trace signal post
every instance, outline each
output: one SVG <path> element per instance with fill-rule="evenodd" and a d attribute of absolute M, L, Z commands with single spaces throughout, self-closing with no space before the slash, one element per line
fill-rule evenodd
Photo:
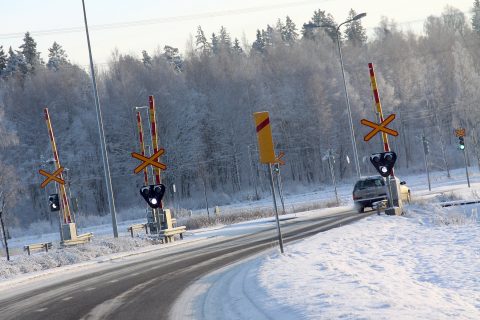
<path fill-rule="evenodd" d="M 151 210 L 151 216 L 148 217 L 148 223 L 151 233 L 155 233 L 160 236 L 163 232 L 167 241 L 173 241 L 173 235 L 178 234 L 182 235 L 180 228 L 184 231 L 186 227 L 174 227 L 174 222 L 169 209 L 163 209 L 163 198 L 166 188 L 161 181 L 161 170 L 166 170 L 167 166 L 163 163 L 159 161 L 159 157 L 165 153 L 165 149 L 158 147 L 157 126 L 156 121 L 154 97 L 149 95 L 149 118 L 151 139 L 153 148 L 153 154 L 149 157 L 145 152 L 144 137 L 141 117 L 139 112 L 136 113 L 138 134 L 140 143 L 140 153 L 131 153 L 132 157 L 143 162 L 134 169 L 134 173 L 137 174 L 143 171 L 144 181 L 144 186 L 140 188 L 140 194 L 144 199 Z M 147 169 L 148 165 L 153 167 L 152 180 L 153 184 L 149 184 L 148 170 Z"/>
<path fill-rule="evenodd" d="M 465 144 L 465 140 L 466 132 L 465 128 L 459 128 L 455 130 L 455 134 L 458 138 L 459 139 L 459 143 L 458 148 L 463 152 L 464 158 L 466 175 L 468 187 L 470 188 L 470 182 L 468 169 L 467 152 Z"/>
<path fill-rule="evenodd" d="M 48 199 L 49 203 L 50 211 L 54 212 L 57 211 L 61 211 L 63 218 L 61 222 L 60 235 L 62 245 L 74 245 L 90 241 L 93 236 L 92 232 L 80 235 L 77 234 L 77 228 L 74 217 L 70 208 L 69 202 L 62 173 L 64 170 L 60 163 L 54 135 L 49 113 L 47 108 L 44 109 L 44 114 L 49 134 L 54 160 L 56 170 L 52 173 L 47 172 L 43 170 L 39 170 L 39 173 L 47 178 L 41 183 L 41 188 L 44 188 L 49 182 L 56 182 L 60 194 L 50 194 Z"/>
<path fill-rule="evenodd" d="M 56 170 L 51 174 L 43 170 L 39 170 L 39 173 L 47 178 L 41 185 L 42 189 L 51 181 L 55 181 L 58 185 L 59 194 L 51 194 L 48 200 L 50 209 L 52 212 L 56 211 L 62 211 L 61 237 L 62 243 L 66 240 L 77 239 L 77 230 L 75 222 L 72 218 L 68 198 L 62 173 L 64 169 L 60 163 L 57 147 L 49 114 L 48 108 L 44 108 L 44 115 L 47 126 L 54 159 L 55 168 Z"/>
<path fill-rule="evenodd" d="M 388 140 L 387 134 L 394 136 L 398 136 L 398 132 L 386 126 L 395 119 L 396 115 L 392 114 L 385 119 L 384 118 L 376 81 L 374 70 L 373 63 L 368 63 L 370 77 L 372 90 L 375 103 L 375 111 L 379 125 L 364 119 L 360 122 L 374 129 L 371 132 L 365 136 L 364 140 L 369 141 L 376 133 L 381 132 L 382 140 L 382 144 L 384 152 L 371 155 L 370 159 L 373 165 L 382 176 L 387 178 L 388 194 L 389 207 L 385 211 L 386 214 L 391 215 L 400 215 L 403 213 L 399 180 L 395 176 L 393 167 L 397 158 L 395 152 L 391 151 Z"/>

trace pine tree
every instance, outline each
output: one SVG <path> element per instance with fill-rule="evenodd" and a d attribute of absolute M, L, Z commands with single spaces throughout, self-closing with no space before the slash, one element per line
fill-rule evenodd
<path fill-rule="evenodd" d="M 263 46 L 266 48 L 274 46 L 273 45 L 272 40 L 267 30 L 262 29 L 261 32 L 261 38 L 263 42 Z"/>
<path fill-rule="evenodd" d="M 196 50 L 204 54 L 208 54 L 210 51 L 210 45 L 200 25 L 197 29 L 196 42 Z"/>
<path fill-rule="evenodd" d="M 148 66 L 147 67 L 152 65 L 152 59 L 146 50 L 143 50 L 142 53 L 142 64 L 143 62 L 144 66 Z"/>
<path fill-rule="evenodd" d="M 286 21 L 284 29 L 284 39 L 287 43 L 292 44 L 297 40 L 298 36 L 297 29 L 295 24 L 288 15 L 286 18 Z"/>
<path fill-rule="evenodd" d="M 336 32 L 337 24 L 331 14 L 326 14 L 326 12 L 319 9 L 315 11 L 309 23 L 313 24 L 317 26 L 332 26 L 330 27 L 324 27 L 320 28 L 333 40 L 336 41 Z M 314 39 L 316 34 L 313 28 L 302 28 L 302 34 L 304 38 L 310 39 Z"/>
<path fill-rule="evenodd" d="M 225 27 L 221 26 L 221 28 L 219 34 L 219 45 L 220 49 L 225 51 L 229 51 L 232 46 L 230 35 L 228 33 Z"/>
<path fill-rule="evenodd" d="M 218 53 L 220 48 L 219 47 L 219 42 L 218 38 L 215 33 L 212 33 L 211 41 L 211 45 L 212 51 L 215 55 L 216 54 Z"/>
<path fill-rule="evenodd" d="M 252 45 L 252 49 L 260 53 L 263 53 L 265 50 L 265 44 L 261 31 L 257 29 L 256 38 L 256 39 Z"/>
<path fill-rule="evenodd" d="M 49 59 L 47 63 L 47 67 L 52 70 L 56 71 L 62 67 L 70 64 L 68 57 L 61 45 L 60 45 L 56 42 L 54 42 L 51 48 L 48 49 L 49 53 L 48 55 Z"/>
<path fill-rule="evenodd" d="M 3 71 L 6 67 L 7 61 L 7 57 L 3 49 L 3 46 L 0 45 L 0 75 L 1 75 Z"/>
<path fill-rule="evenodd" d="M 262 35 L 265 47 L 272 47 L 274 43 L 275 33 L 276 32 L 274 28 L 269 25 L 267 25 L 267 27 L 266 31 L 262 30 Z"/>
<path fill-rule="evenodd" d="M 34 39 L 31 37 L 29 32 L 26 32 L 23 41 L 24 43 L 19 47 L 24 58 L 27 66 L 27 72 L 31 71 L 32 73 L 38 65 L 41 64 L 40 54 L 37 50 L 37 45 Z"/>
<path fill-rule="evenodd" d="M 282 22 L 280 18 L 279 20 L 278 18 L 277 23 L 275 27 L 275 30 L 281 35 L 281 39 L 284 41 L 285 41 L 284 34 L 285 25 Z"/>
<path fill-rule="evenodd" d="M 351 22 L 347 24 L 345 32 L 346 37 L 349 43 L 350 43 L 354 46 L 357 46 L 365 44 L 367 40 L 366 31 L 366 30 L 362 25 L 360 19 Z M 348 19 L 351 19 L 357 15 L 357 14 L 352 8 L 349 13 L 349 15 Z"/>
<path fill-rule="evenodd" d="M 346 24 L 345 35 L 346 39 L 352 44 L 356 46 L 359 45 L 366 43 L 367 38 L 366 36 L 366 32 L 365 28 L 361 25 L 361 20 L 356 20 Z M 353 9 L 352 8 L 349 12 L 348 20 L 353 19 L 357 14 L 357 12 Z"/>
<path fill-rule="evenodd" d="M 475 0 L 474 3 L 474 5 L 472 11 L 472 26 L 473 30 L 480 34 L 480 0 Z"/>
<path fill-rule="evenodd" d="M 235 37 L 232 49 L 234 53 L 238 54 L 242 54 L 243 53 L 243 49 L 241 48 L 239 40 L 236 38 Z"/>
<path fill-rule="evenodd" d="M 15 53 L 11 46 L 9 49 L 9 55 L 6 62 L 6 66 L 4 70 L 3 69 L 3 74 L 5 77 L 9 77 L 15 74 L 20 74 L 25 75 L 28 71 L 27 64 L 22 53 L 17 51 Z"/>
<path fill-rule="evenodd" d="M 173 66 L 176 71 L 181 71 L 183 67 L 183 61 L 179 53 L 179 52 L 178 48 L 176 48 L 166 45 L 164 48 L 164 53 L 163 55 L 166 60 Z"/>

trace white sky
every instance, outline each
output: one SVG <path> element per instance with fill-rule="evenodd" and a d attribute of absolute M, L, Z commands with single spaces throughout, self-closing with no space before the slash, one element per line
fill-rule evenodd
<path fill-rule="evenodd" d="M 265 28 L 267 24 L 275 24 L 277 19 L 289 15 L 300 29 L 302 24 L 310 19 L 315 9 L 325 10 L 333 15 L 338 23 L 347 19 L 349 9 L 353 8 L 357 12 L 367 12 L 367 17 L 362 19 L 362 24 L 371 31 L 378 23 L 383 15 L 400 23 L 402 28 L 422 32 L 423 20 L 430 15 L 439 15 L 448 4 L 466 13 L 469 20 L 473 0 L 348 0 L 247 0 L 237 1 L 205 0 L 201 1 L 185 0 L 168 1 L 164 0 L 103 0 L 99 1 L 85 0 L 95 63 L 104 64 L 109 58 L 113 49 L 118 48 L 120 52 L 139 54 L 144 49 L 150 52 L 167 44 L 178 48 L 183 52 L 191 35 L 195 35 L 197 26 L 201 25 L 208 36 L 225 26 L 233 38 L 238 37 L 241 41 L 244 35 L 249 42 L 253 42 L 256 28 Z M 16 48 L 21 44 L 24 32 L 30 31 L 37 43 L 42 56 L 46 60 L 48 49 L 55 40 L 64 47 L 72 62 L 84 65 L 88 64 L 88 55 L 84 30 L 81 0 L 16 0 L 3 2 L 0 6 L 0 43 L 7 51 L 9 46 Z M 119 23 L 143 21 L 139 24 L 120 27 Z M 113 27 L 94 28 L 106 24 L 114 24 Z M 52 31 L 41 35 L 36 32 L 46 30 Z M 64 32 L 70 28 L 74 28 L 75 32 Z M 153 19 L 151 23 L 144 22 Z"/>

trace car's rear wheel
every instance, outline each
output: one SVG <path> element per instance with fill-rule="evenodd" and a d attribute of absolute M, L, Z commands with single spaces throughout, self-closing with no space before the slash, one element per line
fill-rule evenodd
<path fill-rule="evenodd" d="M 357 206 L 356 208 L 358 213 L 364 213 L 365 207 L 363 206 Z"/>

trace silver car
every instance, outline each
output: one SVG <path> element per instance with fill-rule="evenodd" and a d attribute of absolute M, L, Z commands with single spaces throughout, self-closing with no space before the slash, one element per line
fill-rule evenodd
<path fill-rule="evenodd" d="M 360 213 L 364 212 L 364 207 L 372 207 L 373 203 L 383 200 L 387 199 L 387 188 L 385 179 L 381 176 L 370 176 L 368 177 L 363 177 L 357 181 L 354 187 L 353 194 L 353 198 L 356 210 Z M 406 202 L 410 202 L 410 189 L 406 185 L 403 180 L 400 184 L 400 189 L 401 197 L 402 201 Z"/>

